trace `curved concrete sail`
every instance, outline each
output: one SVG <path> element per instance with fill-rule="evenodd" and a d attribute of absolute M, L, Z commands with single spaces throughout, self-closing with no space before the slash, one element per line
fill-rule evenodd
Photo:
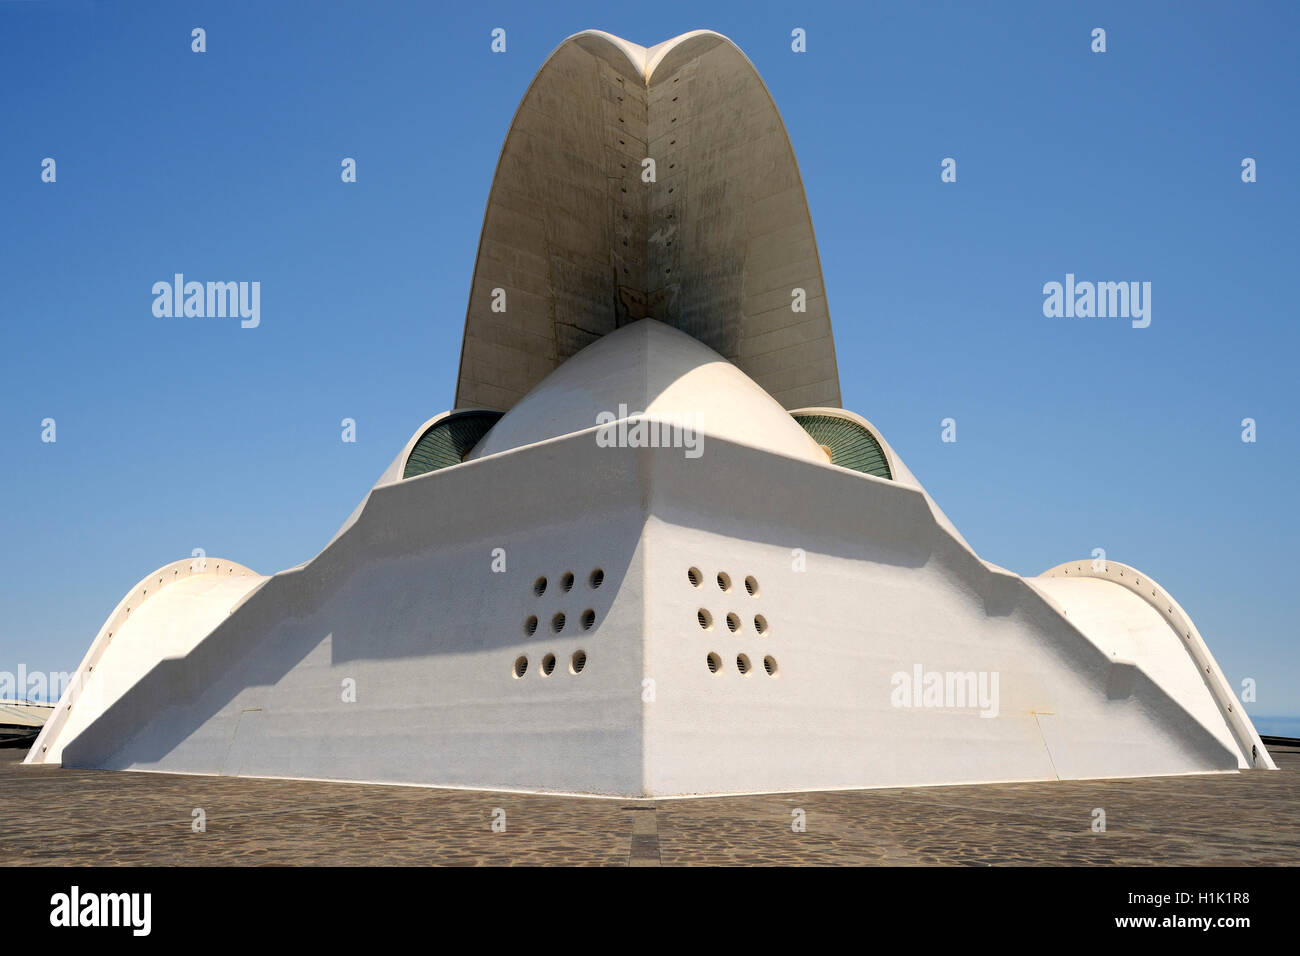
<path fill-rule="evenodd" d="M 269 579 L 242 565 L 225 559 L 196 557 L 167 564 L 143 578 L 126 594 L 102 626 L 31 749 L 26 762 L 61 762 L 64 745 L 75 738 L 161 661 L 184 655 L 201 642 L 220 622 Z"/>
<path fill-rule="evenodd" d="M 455 406 L 507 410 L 557 366 L 597 338 L 645 316 L 684 330 L 732 362 L 786 408 L 840 405 L 840 390 L 829 314 L 811 218 L 792 146 L 770 95 L 750 62 L 730 40 L 712 31 L 692 31 L 648 50 L 601 32 L 585 30 L 562 43 L 539 70 L 509 128 L 487 205 L 467 313 Z"/>
<path fill-rule="evenodd" d="M 1058 605 L 1074 624 L 1115 660 L 1141 667 L 1198 717 L 1205 726 L 1214 728 L 1224 745 L 1239 752 L 1242 767 L 1277 768 L 1192 619 L 1162 586 L 1130 565 L 1104 560 L 1066 562 L 1026 581 Z"/>

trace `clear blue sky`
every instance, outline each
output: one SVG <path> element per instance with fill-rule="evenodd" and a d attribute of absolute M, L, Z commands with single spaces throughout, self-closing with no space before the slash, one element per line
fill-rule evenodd
<path fill-rule="evenodd" d="M 565 35 L 594 26 L 647 45 L 700 26 L 729 34 L 754 61 L 780 107 L 800 162 L 819 240 L 846 404 L 875 422 L 982 556 L 1027 575 L 1100 548 L 1165 584 L 1197 621 L 1233 685 L 1257 679 L 1256 715 L 1300 715 L 1296 628 L 1298 422 L 1296 296 L 1300 12 L 1295 3 L 848 3 L 460 4 L 276 3 L 0 2 L 0 256 L 3 304 L 0 670 L 71 670 L 120 596 L 150 570 L 199 548 L 270 574 L 314 556 L 421 422 L 451 405 L 467 296 L 484 205 L 506 127 L 534 72 Z M 262 282 L 261 327 L 244 331 L 235 320 L 154 318 L 151 285 L 172 275 Z M 1070 272 L 1082 279 L 1152 282 L 1152 323 L 1044 317 L 1042 286 Z M 358 183 L 340 183 L 342 157 L 357 158 Z M 489 52 L 491 28 L 507 29 L 508 53 Z M 958 182 L 940 183 L 942 158 L 957 159 Z M 191 28 L 207 29 L 207 53 L 191 53 Z M 1107 53 L 1090 52 L 1092 28 L 1107 29 Z M 1257 159 L 1258 183 L 1241 182 L 1242 158 Z M 808 52 L 790 51 L 792 28 L 807 29 Z M 941 419 L 957 420 L 957 443 L 940 442 Z M 1258 442 L 1241 442 L 1242 418 L 1258 420 Z M 340 441 L 342 418 L 357 420 L 357 443 Z M 57 183 L 41 182 L 42 158 L 57 160 Z M 41 421 L 57 420 L 57 443 L 41 443 Z"/>

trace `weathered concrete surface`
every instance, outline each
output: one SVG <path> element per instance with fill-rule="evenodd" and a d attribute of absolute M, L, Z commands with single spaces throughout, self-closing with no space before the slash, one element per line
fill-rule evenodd
<path fill-rule="evenodd" d="M 682 329 L 731 360 L 787 409 L 811 405 L 839 406 L 840 394 L 831 327 L 811 219 L 792 147 L 773 101 L 750 62 L 729 40 L 707 30 L 656 47 L 649 80 L 625 50 L 634 47 L 588 31 L 563 43 L 540 70 L 511 123 L 489 198 L 470 296 L 455 405 L 508 409 L 560 363 L 610 330 L 648 316 Z M 806 312 L 791 310 L 794 288 L 805 290 Z M 493 311 L 493 289 L 505 290 L 505 311 Z M 654 159 L 655 181 L 643 181 L 643 160 Z"/>
<path fill-rule="evenodd" d="M 276 780 L 84 771 L 18 764 L 22 751 L 0 751 L 0 865 L 348 865 L 1001 865 L 1214 865 L 1267 866 L 1300 864 L 1300 753 L 1274 750 L 1279 772 L 1092 781 L 785 794 L 683 800 L 639 801 Z M 1106 811 L 1107 832 L 1091 833 L 1092 812 L 1099 807 Z M 192 810 L 205 809 L 207 832 L 191 832 Z M 806 811 L 807 831 L 791 831 L 793 809 Z M 491 831 L 495 808 L 505 810 L 506 832 Z"/>

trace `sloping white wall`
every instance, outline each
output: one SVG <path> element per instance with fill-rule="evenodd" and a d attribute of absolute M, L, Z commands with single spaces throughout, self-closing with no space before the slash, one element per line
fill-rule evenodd
<path fill-rule="evenodd" d="M 526 453 L 477 461 L 375 489 L 358 520 L 319 556 L 300 569 L 276 576 L 188 656 L 160 664 L 64 751 L 65 765 L 599 793 L 639 793 L 641 774 L 639 710 L 634 689 L 639 679 L 643 614 L 639 545 L 642 514 L 635 455 L 610 456 L 588 437 L 531 446 Z M 540 675 L 541 658 L 550 652 L 560 662 L 550 677 Z M 581 649 L 588 657 L 580 675 L 568 672 L 573 655 Z M 522 680 L 513 677 L 512 664 L 526 654 L 530 666 Z M 564 630 L 554 634 L 549 623 L 559 611 L 567 616 Z M 526 636 L 523 625 L 530 615 L 539 619 L 536 635 Z M 597 567 L 605 574 L 599 589 L 587 583 Z M 355 703 L 344 700 L 345 681 L 354 681 Z M 583 611 L 594 611 L 595 625 L 583 631 Z M 576 575 L 571 592 L 560 585 L 566 571 Z M 534 581 L 548 577 L 546 594 L 534 594 Z M 499 548 L 507 570 L 494 572 Z"/>
<path fill-rule="evenodd" d="M 67 689 L 24 760 L 29 763 L 58 763 L 62 760 L 63 745 L 78 735 L 163 659 L 184 656 L 209 634 L 248 595 L 268 579 L 226 559 L 202 558 L 173 562 L 145 577 L 123 598 L 97 634 Z"/>
<path fill-rule="evenodd" d="M 909 472 L 893 482 L 835 466 L 754 382 L 686 335 L 649 321 L 618 330 L 558 371 L 501 421 L 471 461 L 421 476 L 376 485 L 353 520 L 320 555 L 298 568 L 236 588 L 173 584 L 141 605 L 118 655 L 91 648 L 106 695 L 103 712 L 87 708 L 61 739 L 65 765 L 639 796 L 793 790 L 1226 771 L 1249 765 L 1253 731 L 1234 731 L 1227 684 L 1172 598 L 1156 593 L 1188 636 L 1192 673 L 1173 651 L 1177 644 L 1114 583 L 1028 581 L 985 563 L 958 537 Z M 702 455 L 689 458 L 686 448 L 601 447 L 595 415 L 621 403 L 665 411 L 702 410 Z M 928 672 L 981 675 L 998 696 L 985 717 L 974 701 L 900 707 L 894 675 Z M 553 674 L 541 673 L 546 654 L 557 659 Z M 740 653 L 753 665 L 747 675 L 735 667 Z M 718 571 L 730 575 L 730 591 L 717 587 Z M 586 666 L 569 672 L 579 651 Z"/>
<path fill-rule="evenodd" d="M 687 460 L 678 449 L 599 449 L 588 431 L 377 489 L 357 523 L 314 562 L 271 580 L 189 655 L 161 663 L 64 751 L 68 765 L 632 795 L 659 795 L 1178 773 L 1236 769 L 1240 756 L 1199 701 L 1137 666 L 1118 695 L 1109 657 L 1020 578 L 992 571 L 938 526 L 923 494 L 898 484 L 710 438 L 703 459 Z M 925 670 L 997 672 L 998 715 L 987 719 L 972 709 L 895 708 L 891 676 L 920 664 Z M 542 678 L 537 666 L 545 652 L 558 656 L 557 673 Z M 719 569 L 732 575 L 733 594 L 722 596 L 712 579 Z M 737 673 L 733 658 L 744 651 L 756 667 L 748 678 Z M 569 623 L 559 636 L 547 631 L 550 616 L 562 609 Z M 589 633 L 572 624 L 589 605 L 598 617 Z M 512 677 L 511 662 L 524 653 L 531 668 L 522 680 Z M 589 663 L 576 677 L 565 665 L 580 648 Z M 507 573 L 490 571 L 496 547 L 506 550 Z M 601 589 L 590 590 L 585 577 L 597 566 L 606 574 Z M 711 649 L 724 660 L 720 674 L 710 674 L 704 660 Z M 729 609 L 743 614 L 737 635 L 723 623 Z M 561 574 L 571 570 L 577 578 L 572 592 L 558 590 Z M 343 680 L 355 680 L 356 703 L 342 701 Z M 713 614 L 712 633 L 696 623 L 700 606 Z M 754 634 L 754 613 L 767 617 L 770 634 Z M 701 590 L 685 577 L 692 565 L 705 573 Z M 761 670 L 768 652 L 779 662 L 776 678 Z M 538 635 L 524 636 L 523 620 L 538 615 Z M 549 592 L 537 599 L 532 581 L 545 574 Z M 757 598 L 743 592 L 747 574 L 760 582 Z M 794 548 L 805 552 L 806 571 L 793 570 Z"/>
<path fill-rule="evenodd" d="M 658 687 L 656 702 L 645 706 L 648 792 L 659 795 L 764 790 L 770 791 L 1086 777 L 1134 776 L 1236 769 L 1242 758 L 1218 711 L 1205 705 L 1203 688 L 1184 700 L 1185 686 L 1158 682 L 1138 665 L 1117 688 L 1111 659 L 1022 579 L 987 567 L 938 523 L 920 491 L 841 469 L 761 455 L 740 445 L 712 442 L 703 469 L 664 453 L 654 457 L 652 515 L 646 536 L 649 621 L 646 669 Z M 983 718 L 976 707 L 894 707 L 892 675 L 924 671 L 998 674 L 998 716 Z M 708 651 L 719 653 L 724 667 L 715 675 L 705 665 Z M 734 589 L 724 594 L 714 580 L 719 570 L 729 574 Z M 743 652 L 755 666 L 746 677 L 737 670 L 736 657 Z M 722 623 L 728 613 L 738 613 L 743 626 L 734 634 Z M 738 585 L 749 575 L 759 582 L 757 598 Z M 777 660 L 777 675 L 769 678 L 761 664 L 766 655 Z M 769 633 L 759 636 L 752 622 L 756 613 L 765 616 Z M 704 572 L 701 588 L 687 580 L 690 566 Z M 714 619 L 711 631 L 698 626 L 701 607 Z"/>

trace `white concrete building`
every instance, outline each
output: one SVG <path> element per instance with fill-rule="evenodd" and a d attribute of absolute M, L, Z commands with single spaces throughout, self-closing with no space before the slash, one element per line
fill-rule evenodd
<path fill-rule="evenodd" d="M 643 796 L 1194 773 L 1274 766 L 1195 626 L 1174 600 L 1147 575 L 1119 563 L 1072 562 L 1027 579 L 980 560 L 873 425 L 842 408 L 829 314 L 803 188 L 782 123 L 753 67 L 726 38 L 701 30 L 647 50 L 595 31 L 567 39 L 544 64 L 511 125 L 491 192 L 471 291 L 455 407 L 419 427 L 328 547 L 306 564 L 266 578 L 228 560 L 177 561 L 145 577 L 108 619 L 27 760 L 88 767 Z"/>

